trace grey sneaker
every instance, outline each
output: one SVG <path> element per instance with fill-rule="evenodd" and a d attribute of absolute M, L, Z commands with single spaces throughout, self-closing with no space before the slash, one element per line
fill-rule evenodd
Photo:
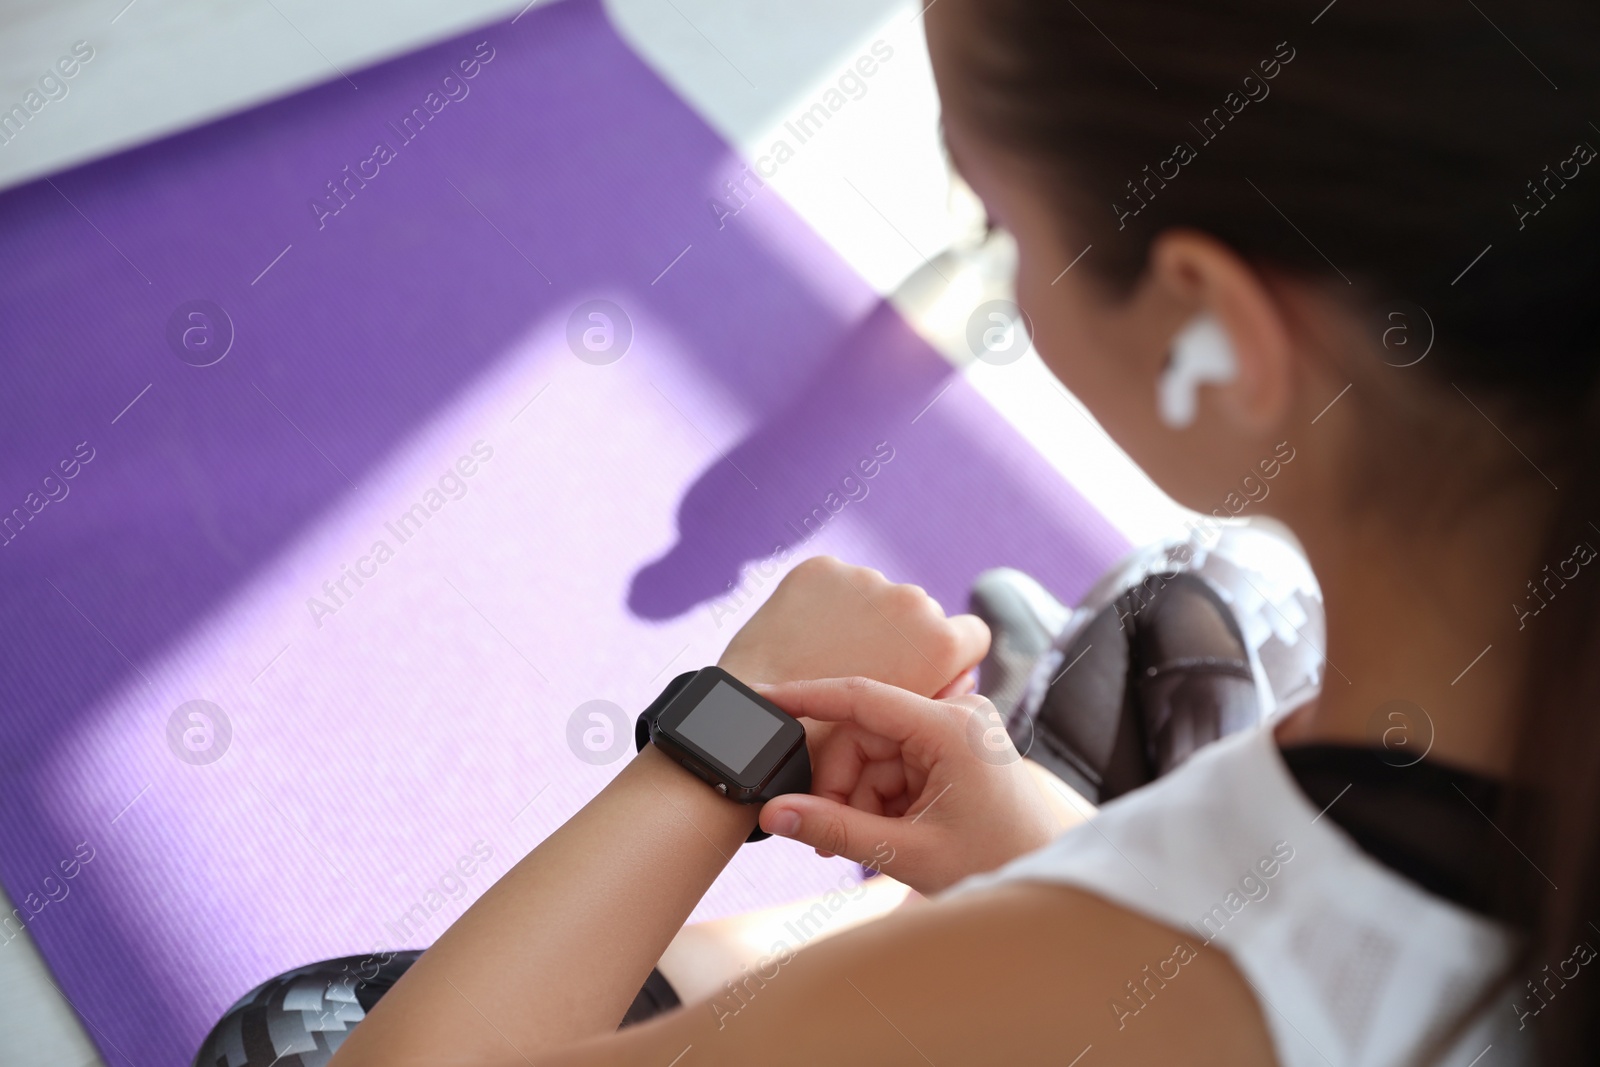
<path fill-rule="evenodd" d="M 969 611 L 983 620 L 990 628 L 992 638 L 990 651 L 980 667 L 979 689 L 1007 720 L 1023 699 L 1036 668 L 1071 621 L 1074 613 L 1027 574 L 1011 568 L 996 568 L 980 574 L 969 595 Z"/>

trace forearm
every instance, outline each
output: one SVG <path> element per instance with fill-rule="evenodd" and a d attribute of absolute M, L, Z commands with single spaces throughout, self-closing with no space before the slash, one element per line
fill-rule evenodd
<path fill-rule="evenodd" d="M 335 1059 L 335 1067 L 499 1060 L 512 1052 L 529 1057 L 615 1028 L 651 968 L 754 825 L 757 811 L 724 801 L 654 748 L 647 747 L 595 798 L 494 885 L 424 955 L 354 1031 Z"/>
<path fill-rule="evenodd" d="M 615 1029 L 640 986 L 701 897 L 754 826 L 757 811 L 725 801 L 654 748 L 646 748 L 594 799 L 479 899 L 381 1000 L 340 1049 L 335 1067 L 406 1064 L 527 1062 L 534 1055 Z M 920 589 L 889 584 L 879 573 L 818 557 L 799 564 L 733 639 L 718 664 L 747 683 L 864 674 L 931 695 L 983 657 L 988 633 L 975 618 L 948 619 Z"/>

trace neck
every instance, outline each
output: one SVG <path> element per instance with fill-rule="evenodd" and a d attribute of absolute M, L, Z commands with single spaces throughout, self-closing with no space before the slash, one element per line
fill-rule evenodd
<path fill-rule="evenodd" d="M 1445 524 L 1396 529 L 1394 510 L 1374 508 L 1357 522 L 1335 522 L 1332 515 L 1299 522 L 1311 535 L 1302 539 L 1325 594 L 1328 660 L 1320 698 L 1284 723 L 1278 734 L 1284 744 L 1323 742 L 1385 746 L 1405 760 L 1427 753 L 1431 760 L 1501 778 L 1509 774 L 1520 703 L 1519 689 L 1531 642 L 1538 640 L 1538 616 L 1519 618 L 1514 603 L 1537 608 L 1526 583 L 1544 577 L 1540 554 L 1542 520 L 1553 508 L 1553 490 L 1522 483 Z"/>

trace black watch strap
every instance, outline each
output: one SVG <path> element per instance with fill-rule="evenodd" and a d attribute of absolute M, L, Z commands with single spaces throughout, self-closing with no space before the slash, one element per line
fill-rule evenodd
<path fill-rule="evenodd" d="M 811 782 L 811 767 L 808 747 L 804 744 L 778 771 L 758 796 L 759 801 L 764 802 L 784 793 L 809 791 Z M 642 751 L 651 741 L 652 730 L 660 715 L 699 672 L 689 671 L 674 677 L 637 719 L 635 731 L 636 751 Z M 771 836 L 757 825 L 746 839 L 746 843 L 762 840 Z"/>
<path fill-rule="evenodd" d="M 641 752 L 651 742 L 651 732 L 659 716 L 696 675 L 699 671 L 689 671 L 674 677 L 637 719 L 635 732 L 636 752 Z"/>

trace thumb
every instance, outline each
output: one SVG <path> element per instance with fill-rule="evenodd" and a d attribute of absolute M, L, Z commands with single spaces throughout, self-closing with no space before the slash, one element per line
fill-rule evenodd
<path fill-rule="evenodd" d="M 771 834 L 796 840 L 813 847 L 864 864 L 882 860 L 881 848 L 887 843 L 893 850 L 904 843 L 908 828 L 905 820 L 870 814 L 826 798 L 808 794 L 784 794 L 765 804 L 759 816 L 760 828 Z"/>

